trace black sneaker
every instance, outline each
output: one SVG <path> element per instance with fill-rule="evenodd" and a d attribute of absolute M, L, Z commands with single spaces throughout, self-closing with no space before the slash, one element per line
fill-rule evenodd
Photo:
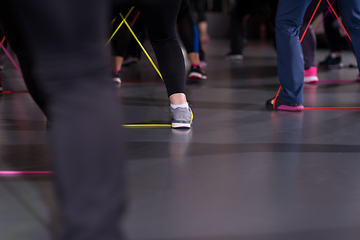
<path fill-rule="evenodd" d="M 304 108 L 303 104 L 299 103 L 290 103 L 286 102 L 279 97 L 277 97 L 275 101 L 275 98 L 273 98 L 269 99 L 266 103 L 266 108 L 270 110 L 274 110 L 291 111 L 302 111 Z M 275 102 L 275 104 L 273 103 Z"/>
<path fill-rule="evenodd" d="M 117 87 L 120 87 L 121 85 L 121 78 L 120 80 L 119 72 L 115 73 L 116 72 L 112 71 L 112 78 L 114 82 L 115 82 Z"/>
<path fill-rule="evenodd" d="M 319 67 L 326 67 L 332 69 L 341 68 L 345 65 L 342 62 L 341 57 L 337 56 L 333 56 L 331 53 L 326 59 L 320 62 L 319 63 Z"/>
<path fill-rule="evenodd" d="M 203 79 L 201 80 L 207 79 L 207 77 L 203 69 L 199 66 L 198 65 L 197 67 L 191 66 L 190 70 L 188 74 L 188 79 Z"/>

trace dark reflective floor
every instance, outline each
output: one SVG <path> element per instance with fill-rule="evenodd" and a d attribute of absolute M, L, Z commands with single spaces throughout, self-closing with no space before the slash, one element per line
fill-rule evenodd
<path fill-rule="evenodd" d="M 207 70 L 208 79 L 199 84 L 188 85 L 187 94 L 195 116 L 192 130 L 186 131 L 168 129 L 125 129 L 128 146 L 128 160 L 129 210 L 124 222 L 125 231 L 130 240 L 289 240 L 351 240 L 360 238 L 360 110 L 306 110 L 300 113 L 274 112 L 265 110 L 264 102 L 276 93 L 278 86 L 275 51 L 268 44 L 254 44 L 247 46 L 244 62 L 231 62 L 224 60 L 229 44 L 226 40 L 213 40 L 208 47 Z M 56 239 L 59 224 L 56 204 L 50 177 L 0 177 L 0 240 L 28 240 Z M 31 99 L 27 92 L 0 95 L 0 170 L 50 170 L 50 159 L 46 144 L 47 136 L 44 117 Z M 118 92 L 124 107 L 126 123 L 169 123 L 168 102 L 165 89 L 145 57 L 140 64 L 124 68 L 122 74 L 123 83 Z M 352 67 L 332 71 L 319 70 L 320 83 L 305 86 L 304 95 L 305 106 L 330 107 L 360 107 L 360 84 L 355 82 L 358 71 Z M 1 73 L 5 90 L 25 90 L 21 77 L 9 63 L 6 69 Z M 342 59 L 345 64 L 355 63 L 355 59 L 351 52 L 345 52 Z M 326 56 L 327 51 L 322 50 L 317 53 L 317 62 Z"/>

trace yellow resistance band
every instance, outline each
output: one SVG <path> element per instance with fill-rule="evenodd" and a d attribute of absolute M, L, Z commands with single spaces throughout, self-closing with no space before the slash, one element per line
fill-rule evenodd
<path fill-rule="evenodd" d="M 132 11 L 133 11 L 134 7 L 135 6 L 133 6 L 126 15 L 124 20 L 124 17 L 122 21 L 123 22 L 121 22 L 110 38 L 106 44 L 105 47 L 108 45 L 113 38 L 120 28 L 124 23 Z"/>
<path fill-rule="evenodd" d="M 126 17 L 125 19 L 121 13 L 120 14 L 121 18 L 122 16 L 123 21 L 126 21 L 123 23 L 125 23 L 129 30 L 132 34 L 135 39 L 138 43 L 140 47 L 141 47 L 145 54 L 146 55 L 153 66 L 158 74 L 161 78 L 163 81 L 163 78 L 160 72 L 156 66 L 147 52 L 136 36 L 133 31 L 129 25 L 126 20 Z"/>
<path fill-rule="evenodd" d="M 171 126 L 171 124 L 124 124 L 126 125 L 121 125 L 125 128 L 170 128 Z"/>

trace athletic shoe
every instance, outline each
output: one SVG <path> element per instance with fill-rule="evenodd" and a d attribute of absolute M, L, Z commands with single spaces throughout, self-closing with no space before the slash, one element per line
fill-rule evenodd
<path fill-rule="evenodd" d="M 112 71 L 112 77 L 113 81 L 117 84 L 117 87 L 120 87 L 121 85 L 121 78 L 120 80 L 119 72 L 115 73 L 116 72 Z"/>
<path fill-rule="evenodd" d="M 129 56 L 123 60 L 122 66 L 128 66 L 128 65 L 137 63 L 139 60 L 139 58 L 133 56 Z"/>
<path fill-rule="evenodd" d="M 190 107 L 179 107 L 175 109 L 173 109 L 170 105 L 170 113 L 172 118 L 172 122 L 171 124 L 172 128 L 191 128 L 192 121 L 193 119 L 193 115 L 192 111 Z"/>
<path fill-rule="evenodd" d="M 188 79 L 207 79 L 207 77 L 203 69 L 199 66 L 193 67 L 195 66 L 191 66 L 191 67 L 188 74 Z"/>
<path fill-rule="evenodd" d="M 292 111 L 302 111 L 304 108 L 303 104 L 299 103 L 290 103 L 286 102 L 279 97 L 277 97 L 275 101 L 275 98 L 269 99 L 266 103 L 266 108 L 269 109 L 273 110 Z M 275 102 L 275 104 L 273 103 Z"/>
<path fill-rule="evenodd" d="M 226 60 L 233 61 L 239 61 L 243 60 L 243 56 L 242 54 L 230 52 L 230 54 L 229 52 L 226 56 Z"/>
<path fill-rule="evenodd" d="M 319 67 L 326 67 L 332 69 L 341 68 L 345 65 L 341 62 L 341 57 L 331 54 L 326 58 L 326 59 L 320 62 L 319 63 Z"/>
<path fill-rule="evenodd" d="M 313 66 L 312 67 L 308 68 L 310 69 L 304 70 L 304 83 L 314 83 L 318 82 L 319 78 L 318 80 L 317 73 L 317 68 Z"/>

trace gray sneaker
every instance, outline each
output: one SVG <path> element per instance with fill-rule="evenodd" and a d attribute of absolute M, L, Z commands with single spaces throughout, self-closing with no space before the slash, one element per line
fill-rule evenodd
<path fill-rule="evenodd" d="M 172 119 L 172 128 L 191 128 L 192 121 L 193 119 L 193 115 L 192 111 L 190 107 L 186 108 L 179 107 L 175 109 L 172 109 L 170 105 L 170 112 Z"/>

